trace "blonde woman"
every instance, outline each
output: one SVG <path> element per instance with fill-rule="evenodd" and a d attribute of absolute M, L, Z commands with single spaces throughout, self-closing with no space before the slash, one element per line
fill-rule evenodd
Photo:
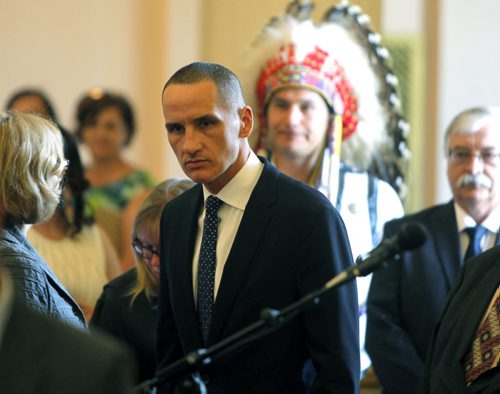
<path fill-rule="evenodd" d="M 22 295 L 29 306 L 43 313 L 80 328 L 86 328 L 85 318 L 80 308 L 44 261 L 26 238 L 26 234 L 31 224 L 43 222 L 52 216 L 59 202 L 64 175 L 67 165 L 64 155 L 62 135 L 54 123 L 36 115 L 8 112 L 0 114 L 0 227 L 3 231 L 0 240 L 0 257 L 12 276 L 15 288 Z"/>
<path fill-rule="evenodd" d="M 156 305 L 159 270 L 159 224 L 162 211 L 166 203 L 194 185 L 190 180 L 182 179 L 169 179 L 157 185 L 141 205 L 133 223 L 132 236 L 132 247 L 135 255 L 136 263 L 135 267 L 104 286 L 103 292 L 96 305 L 90 322 L 91 326 L 101 329 L 125 342 L 135 354 L 139 371 L 139 381 L 153 378 L 155 371 L 156 321 L 157 309 Z"/>

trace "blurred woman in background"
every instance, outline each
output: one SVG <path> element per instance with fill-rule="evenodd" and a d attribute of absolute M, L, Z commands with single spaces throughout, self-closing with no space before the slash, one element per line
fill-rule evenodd
<path fill-rule="evenodd" d="M 123 270 L 128 269 L 133 263 L 133 254 L 130 249 L 129 242 L 131 230 L 131 223 L 135 214 L 134 207 L 138 206 L 137 202 L 130 204 L 135 199 L 143 199 L 147 193 L 154 185 L 154 181 L 151 175 L 147 172 L 134 166 L 123 157 L 125 147 L 129 145 L 135 133 L 135 120 L 131 105 L 124 97 L 116 94 L 99 90 L 93 90 L 81 100 L 77 107 L 77 126 L 76 135 L 85 145 L 88 149 L 91 157 L 91 162 L 86 168 L 85 175 L 90 183 L 91 187 L 87 193 L 88 202 L 94 211 L 97 223 L 107 232 L 120 258 Z"/>
<path fill-rule="evenodd" d="M 136 263 L 135 267 L 109 283 L 104 287 L 103 292 L 97 303 L 90 323 L 92 327 L 96 327 L 103 330 L 125 342 L 135 354 L 139 371 L 139 381 L 153 378 L 155 371 L 156 327 L 157 305 L 157 292 L 159 273 L 159 226 L 162 210 L 166 203 L 194 185 L 192 181 L 185 179 L 171 179 L 158 184 L 142 204 L 133 223 L 132 240 L 132 248 L 135 254 Z"/>
<path fill-rule="evenodd" d="M 6 105 L 6 110 L 10 110 L 25 113 L 36 114 L 50 120 L 56 124 L 63 134 L 69 132 L 63 127 L 62 127 L 56 114 L 54 106 L 45 92 L 37 88 L 27 87 L 28 88 L 23 88 L 16 91 L 8 98 Z"/>
<path fill-rule="evenodd" d="M 14 112 L 0 114 L 0 227 L 3 231 L 0 237 L 0 259 L 9 270 L 17 291 L 22 295 L 29 306 L 43 313 L 80 328 L 86 328 L 85 318 L 80 308 L 58 279 L 26 238 L 26 234 L 31 224 L 43 222 L 52 216 L 59 202 L 62 189 L 62 182 L 67 165 L 64 155 L 61 132 L 54 123 L 39 116 Z"/>
<path fill-rule="evenodd" d="M 27 235 L 29 240 L 77 302 L 85 314 L 86 318 L 90 319 L 95 303 L 99 296 L 103 285 L 120 274 L 121 270 L 119 259 L 106 233 L 94 223 L 93 217 L 85 213 L 85 205 L 84 194 L 89 185 L 84 176 L 84 172 L 76 144 L 72 136 L 67 133 L 63 133 L 65 158 L 69 161 L 65 177 L 65 188 L 59 205 L 50 219 L 31 228 Z"/>
<path fill-rule="evenodd" d="M 36 88 L 24 88 L 14 92 L 7 101 L 6 109 L 27 113 L 37 114 L 53 121 L 61 130 L 54 108 L 46 94 L 42 91 Z"/>

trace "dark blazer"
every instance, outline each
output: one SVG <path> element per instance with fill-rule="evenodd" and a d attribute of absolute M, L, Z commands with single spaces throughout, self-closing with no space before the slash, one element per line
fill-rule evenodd
<path fill-rule="evenodd" d="M 469 351 L 476 331 L 497 288 L 500 284 L 500 246 L 497 246 L 467 261 L 457 277 L 448 297 L 442 318 L 436 329 L 427 359 L 422 393 L 450 394 L 469 393 L 500 393 L 500 371 L 498 367 L 478 377 L 469 388 L 465 388 L 463 359 Z"/>
<path fill-rule="evenodd" d="M 131 356 L 121 347 L 107 338 L 95 337 L 39 313 L 26 306 L 16 294 L 13 301 L 11 313 L 0 342 L 0 392 L 12 394 L 32 394 L 39 393 L 62 394 L 72 393 L 79 394 L 93 394 L 126 393 L 130 387 L 135 374 Z"/>
<path fill-rule="evenodd" d="M 7 267 L 16 289 L 30 307 L 51 317 L 56 318 L 76 327 L 83 329 L 87 328 L 85 317 L 79 306 L 20 230 L 15 225 L 0 229 L 0 256 L 3 266 Z"/>
<path fill-rule="evenodd" d="M 208 347 L 258 320 L 262 309 L 268 307 L 281 309 L 321 286 L 329 279 L 352 264 L 352 258 L 343 222 L 329 201 L 319 192 L 282 174 L 264 159 L 260 158 L 265 164 L 262 174 L 251 195 L 226 263 L 214 307 L 212 323 L 208 337 Z M 318 372 L 311 392 L 357 393 L 359 389 L 359 351 L 356 289 L 353 281 L 325 295 L 319 304 L 309 309 L 273 333 L 202 369 L 202 376 L 210 393 L 304 393 L 301 373 L 304 362 L 311 356 Z M 197 227 L 198 216 L 203 207 L 203 194 L 201 185 L 197 185 L 167 204 L 161 219 L 161 272 L 160 276 L 158 344 L 159 368 L 167 366 L 189 352 L 203 347 L 192 288 L 192 264 Z M 168 392 L 170 386 L 164 386 L 164 392 Z"/>
<path fill-rule="evenodd" d="M 395 234 L 403 223 L 417 221 L 425 225 L 428 231 L 427 240 L 421 248 L 401 254 L 401 259 L 374 273 L 367 302 L 368 308 L 366 347 L 376 374 L 380 381 L 385 393 L 408 393 L 417 392 L 423 375 L 425 360 L 435 325 L 440 318 L 447 296 L 462 260 L 453 202 L 447 204 L 435 206 L 417 213 L 387 223 L 384 228 L 384 237 L 389 237 Z"/>
<path fill-rule="evenodd" d="M 132 305 L 130 291 L 136 282 L 137 270 L 133 268 L 105 285 L 102 294 L 96 304 L 90 323 L 91 329 L 100 329 L 125 343 L 135 355 L 139 371 L 139 382 L 154 377 L 156 362 L 156 327 L 157 309 L 156 300 L 149 300 L 144 293 L 139 294 Z"/>

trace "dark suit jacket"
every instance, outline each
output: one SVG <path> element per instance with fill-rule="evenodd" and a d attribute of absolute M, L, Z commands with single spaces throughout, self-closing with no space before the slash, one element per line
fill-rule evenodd
<path fill-rule="evenodd" d="M 426 364 L 423 389 L 424 393 L 454 394 L 465 393 L 500 393 L 500 371 L 498 367 L 481 375 L 466 389 L 464 381 L 464 370 L 463 359 L 469 351 L 473 338 L 483 316 L 500 282 L 500 246 L 497 246 L 467 261 L 458 275 L 448 298 L 441 321 L 437 327 L 429 352 Z"/>
<path fill-rule="evenodd" d="M 208 338 L 208 347 L 259 319 L 260 310 L 267 307 L 281 309 L 313 290 L 320 288 L 330 278 L 353 263 L 343 222 L 329 201 L 317 191 L 280 173 L 268 162 L 261 158 L 266 165 L 251 195 L 226 263 L 214 307 L 212 322 Z M 356 283 L 350 282 L 329 293 L 319 303 L 271 334 L 224 358 L 203 369 L 202 374 L 210 393 L 303 393 L 305 389 L 301 375 L 303 364 L 311 356 L 318 372 L 311 391 L 354 393 L 359 391 L 359 355 Z M 161 362 L 159 368 L 170 364 L 189 352 L 203 347 L 192 288 L 192 264 L 198 217 L 203 205 L 203 192 L 200 184 L 168 203 L 163 213 L 161 224 L 161 267 L 159 301 L 158 355 Z"/>
<path fill-rule="evenodd" d="M 435 206 L 417 213 L 387 223 L 384 229 L 384 238 L 396 234 L 403 222 L 416 221 L 425 225 L 428 231 L 427 240 L 421 248 L 401 254 L 401 261 L 392 262 L 387 268 L 376 271 L 373 276 L 368 299 L 366 347 L 374 369 L 383 387 L 385 393 L 408 393 L 417 392 L 423 375 L 425 359 L 435 326 L 441 315 L 447 295 L 461 263 L 460 245 L 453 203 Z"/>
<path fill-rule="evenodd" d="M 26 306 L 17 295 L 13 301 L 11 314 L 0 342 L 0 392 L 12 394 L 65 394 L 69 393 L 82 394 L 127 393 L 135 374 L 130 354 L 109 339 L 95 337 L 39 313 Z"/>
<path fill-rule="evenodd" d="M 139 370 L 139 382 L 154 377 L 156 362 L 156 328 L 157 308 L 156 301 L 149 300 L 144 293 L 139 294 L 132 304 L 129 292 L 136 283 L 137 271 L 133 268 L 105 285 L 102 294 L 96 304 L 90 323 L 91 329 L 100 329 L 124 342 L 134 352 Z"/>

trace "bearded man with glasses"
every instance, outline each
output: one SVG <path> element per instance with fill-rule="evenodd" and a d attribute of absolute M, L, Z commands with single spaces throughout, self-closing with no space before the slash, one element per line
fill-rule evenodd
<path fill-rule="evenodd" d="M 384 237 L 390 237 L 397 233 L 402 224 L 409 221 L 418 221 L 427 227 L 429 234 L 426 242 L 420 249 L 402 253 L 399 263 L 390 265 L 385 269 L 374 273 L 368 299 L 367 350 L 372 360 L 374 369 L 386 393 L 404 392 L 408 393 L 417 392 L 423 376 L 425 360 L 435 325 L 438 321 L 445 305 L 445 300 L 457 273 L 465 260 L 499 243 L 500 209 L 500 107 L 482 107 L 468 109 L 458 114 L 451 122 L 445 134 L 445 142 L 447 161 L 447 174 L 453 196 L 451 201 L 387 223 L 384 229 Z"/>

